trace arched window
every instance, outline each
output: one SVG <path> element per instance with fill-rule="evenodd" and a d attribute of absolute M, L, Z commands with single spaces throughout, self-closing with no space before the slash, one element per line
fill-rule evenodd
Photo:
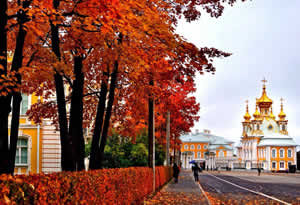
<path fill-rule="evenodd" d="M 221 149 L 219 152 L 219 157 L 224 157 L 224 153 Z"/>
<path fill-rule="evenodd" d="M 280 154 L 280 158 L 284 158 L 284 149 L 280 149 L 279 156 Z"/>
<path fill-rule="evenodd" d="M 201 149 L 201 145 L 198 145 L 197 149 Z"/>
<path fill-rule="evenodd" d="M 188 149 L 188 145 L 185 145 L 184 148 L 186 151 Z"/>
<path fill-rule="evenodd" d="M 290 149 L 288 149 L 288 158 L 292 158 L 292 150 Z"/>
<path fill-rule="evenodd" d="M 284 123 L 282 126 L 282 130 L 285 131 L 286 129 L 286 125 Z"/>
<path fill-rule="evenodd" d="M 17 165 L 28 165 L 28 138 L 19 138 L 17 142 L 16 154 L 15 163 Z"/>
<path fill-rule="evenodd" d="M 24 94 L 22 94 L 21 108 L 20 113 L 21 115 L 25 115 L 29 107 L 28 98 L 29 100 L 28 95 Z"/>
<path fill-rule="evenodd" d="M 276 158 L 276 149 L 274 147 L 272 150 L 272 157 L 275 158 Z"/>
<path fill-rule="evenodd" d="M 194 149 L 195 148 L 194 145 L 190 145 L 192 146 L 189 148 Z"/>

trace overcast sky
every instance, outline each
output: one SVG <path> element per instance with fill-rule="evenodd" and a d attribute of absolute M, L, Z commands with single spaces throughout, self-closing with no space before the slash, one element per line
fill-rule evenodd
<path fill-rule="evenodd" d="M 249 109 L 251 116 L 255 110 L 255 99 L 260 97 L 262 92 L 262 84 L 261 80 L 265 77 L 268 81 L 266 85 L 268 95 L 273 101 L 273 113 L 277 116 L 280 110 L 280 97 L 284 98 L 284 110 L 287 115 L 289 136 L 290 134 L 299 145 L 300 143 L 300 49 L 300 25 L 299 16 L 300 0 L 253 0 L 242 3 L 238 3 L 232 7 L 226 7 L 222 16 L 217 19 L 211 18 L 208 14 L 203 14 L 200 20 L 192 23 L 180 22 L 178 29 L 178 33 L 182 35 L 189 41 L 200 47 L 214 47 L 227 52 L 233 53 L 233 55 L 227 58 L 216 60 L 215 63 L 217 70 L 215 75 L 207 74 L 197 77 L 196 81 L 197 85 L 197 91 L 195 95 L 201 107 L 200 114 L 200 119 L 192 130 L 198 129 L 201 131 L 204 129 L 210 129 L 213 134 L 223 136 L 236 142 L 240 140 L 242 129 L 241 122 L 245 113 L 245 101 L 249 99 Z"/>

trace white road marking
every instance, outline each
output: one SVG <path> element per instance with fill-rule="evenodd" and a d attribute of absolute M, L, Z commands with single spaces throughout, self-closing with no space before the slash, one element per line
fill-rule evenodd
<path fill-rule="evenodd" d="M 271 199 L 287 205 L 293 205 L 290 203 L 286 202 L 274 197 L 268 195 L 261 192 L 254 191 L 249 189 L 233 183 L 226 180 L 220 178 L 214 175 L 207 173 L 207 174 L 216 178 L 220 180 L 230 184 L 237 187 L 248 191 L 254 193 Z"/>
<path fill-rule="evenodd" d="M 198 183 L 199 187 L 206 199 L 209 205 L 211 205 L 210 201 L 207 196 L 200 183 L 199 181 Z"/>
<path fill-rule="evenodd" d="M 207 196 L 199 181 L 198 180 L 198 185 L 201 191 L 205 197 L 209 205 L 211 205 L 210 201 Z M 194 178 L 192 174 L 190 175 L 193 179 Z M 194 182 L 197 184 L 195 181 Z"/>

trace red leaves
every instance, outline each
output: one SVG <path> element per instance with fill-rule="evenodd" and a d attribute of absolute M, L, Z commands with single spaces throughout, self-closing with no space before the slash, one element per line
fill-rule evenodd
<path fill-rule="evenodd" d="M 142 202 L 145 197 L 152 193 L 153 189 L 152 183 L 153 177 L 152 169 L 145 167 L 131 167 L 133 168 L 107 169 L 90 171 L 72 172 L 64 172 L 49 174 L 38 174 L 26 176 L 25 175 L 12 177 L 4 175 L 0 175 L 0 204 L 23 204 L 85 204 L 138 204 Z M 170 180 L 172 176 L 172 169 L 169 167 L 156 167 L 156 187 L 158 188 Z"/>

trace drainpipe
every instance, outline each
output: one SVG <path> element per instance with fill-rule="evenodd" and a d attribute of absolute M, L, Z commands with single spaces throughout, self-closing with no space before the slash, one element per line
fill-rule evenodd
<path fill-rule="evenodd" d="M 36 169 L 37 173 L 39 173 L 39 151 L 40 137 L 40 126 L 38 123 L 37 128 L 37 171 Z"/>
<path fill-rule="evenodd" d="M 39 173 L 39 160 L 40 162 L 39 157 L 40 151 L 39 153 L 40 143 L 40 124 L 38 124 L 37 127 L 37 167 L 36 172 Z M 38 101 L 40 101 L 40 95 L 38 98 Z"/>

